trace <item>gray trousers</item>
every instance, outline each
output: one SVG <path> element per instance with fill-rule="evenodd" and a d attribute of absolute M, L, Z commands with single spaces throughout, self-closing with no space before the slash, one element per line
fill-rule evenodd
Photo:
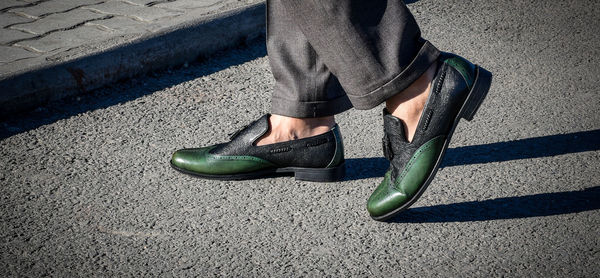
<path fill-rule="evenodd" d="M 303 118 L 328 116 L 340 113 L 353 107 L 360 109 L 371 109 L 403 90 L 425 72 L 438 57 L 440 53 L 432 44 L 422 38 L 420 30 L 413 16 L 401 0 L 267 0 L 267 49 L 270 63 L 275 82 L 272 98 L 272 114 Z"/>

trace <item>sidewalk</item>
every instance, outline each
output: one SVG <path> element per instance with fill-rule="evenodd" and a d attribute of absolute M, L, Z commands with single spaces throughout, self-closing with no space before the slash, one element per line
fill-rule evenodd
<path fill-rule="evenodd" d="M 257 35 L 264 30 L 264 2 L 259 0 L 38 0 L 8 0 L 0 2 L 0 117 L 37 106 L 66 96 L 88 91 L 112 82 L 166 67 L 180 65 L 225 48 L 233 46 L 246 39 Z"/>

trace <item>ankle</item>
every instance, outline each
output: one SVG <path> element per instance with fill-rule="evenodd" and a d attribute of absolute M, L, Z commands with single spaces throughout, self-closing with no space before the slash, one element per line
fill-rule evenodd
<path fill-rule="evenodd" d="M 317 118 L 297 118 L 278 115 L 270 115 L 269 121 L 272 127 L 276 129 L 287 130 L 292 132 L 297 131 L 309 130 L 317 128 L 323 128 L 323 127 L 331 129 L 335 125 L 335 121 L 334 116 L 321 117 Z"/>
<path fill-rule="evenodd" d="M 386 110 L 394 116 L 402 120 L 404 124 L 405 132 L 408 141 L 412 141 L 415 130 L 427 100 L 437 68 L 437 62 L 430 66 L 424 74 L 423 74 L 408 87 L 394 96 L 386 100 Z"/>
<path fill-rule="evenodd" d="M 270 127 L 268 132 L 257 141 L 257 145 L 263 145 L 299 139 L 313 136 L 327 132 L 335 125 L 335 120 L 334 116 L 321 117 L 317 118 L 296 118 L 278 115 L 270 115 L 269 122 Z"/>
<path fill-rule="evenodd" d="M 392 97 L 386 100 L 386 108 L 393 116 L 402 115 L 402 110 L 414 110 L 415 106 L 424 106 L 424 102 L 421 100 L 424 94 L 428 94 L 430 90 L 437 67 L 437 62 L 429 67 L 425 73 L 424 73 L 408 87 Z M 422 110 L 420 108 L 415 110 Z"/>

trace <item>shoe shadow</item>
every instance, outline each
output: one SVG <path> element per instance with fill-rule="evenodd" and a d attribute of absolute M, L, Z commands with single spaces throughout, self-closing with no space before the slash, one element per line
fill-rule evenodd
<path fill-rule="evenodd" d="M 400 214 L 388 222 L 394 223 L 428 223 L 451 222 L 462 222 L 496 220 L 558 215 L 571 213 L 575 213 L 600 209 L 600 186 L 596 186 L 579 191 L 574 191 L 549 193 L 492 199 L 490 200 L 456 203 L 452 204 L 412 208 Z"/>
<path fill-rule="evenodd" d="M 600 130 L 595 130 L 530 138 L 511 141 L 501 142 L 479 145 L 461 147 L 448 149 L 442 163 L 441 168 L 454 166 L 509 161 L 513 160 L 546 157 L 572 153 L 600 150 Z M 356 158 L 346 159 L 346 165 L 347 169 L 346 180 L 355 180 L 378 177 L 382 177 L 389 166 L 389 162 L 384 157 L 373 157 L 369 158 Z"/>
<path fill-rule="evenodd" d="M 600 209 L 600 185 L 580 191 L 562 192 L 510 197 L 487 200 L 412 208 L 400 214 L 387 222 L 404 223 L 425 223 L 478 221 L 546 216 L 581 212 Z M 506 161 L 521 159 L 548 157 L 557 155 L 600 150 L 600 130 L 587 131 L 530 138 L 525 139 L 448 149 L 441 167 L 449 167 L 453 166 Z M 348 159 L 346 179 L 353 180 L 383 176 L 389 164 L 387 160 L 381 157 L 370 158 Z"/>

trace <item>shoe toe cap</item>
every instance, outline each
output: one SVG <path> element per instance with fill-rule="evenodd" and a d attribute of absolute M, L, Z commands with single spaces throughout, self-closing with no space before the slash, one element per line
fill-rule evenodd
<path fill-rule="evenodd" d="M 246 155 L 236 155 L 230 156 L 216 155 L 209 152 L 217 146 L 212 146 L 208 147 L 191 149 L 182 149 L 177 151 L 172 155 L 171 164 L 177 169 L 186 172 L 203 176 L 212 175 L 233 175 L 252 172 L 267 168 L 274 167 L 274 164 L 260 158 Z"/>
<path fill-rule="evenodd" d="M 373 193 L 370 197 L 367 203 L 367 210 L 371 216 L 375 218 L 382 217 L 392 212 L 406 202 L 408 198 L 406 194 L 395 189 L 390 183 L 389 172 L 382 182 Z"/>
<path fill-rule="evenodd" d="M 372 217 L 382 217 L 392 212 L 399 207 L 405 202 L 407 198 L 405 194 L 400 192 L 396 191 L 388 194 L 380 198 L 375 199 L 368 202 L 367 209 Z"/>
<path fill-rule="evenodd" d="M 206 155 L 209 149 L 205 148 L 198 148 L 196 149 L 184 149 L 178 150 L 173 153 L 171 160 L 171 164 L 176 167 L 182 169 L 190 171 L 199 172 L 204 172 L 206 166 Z"/>

